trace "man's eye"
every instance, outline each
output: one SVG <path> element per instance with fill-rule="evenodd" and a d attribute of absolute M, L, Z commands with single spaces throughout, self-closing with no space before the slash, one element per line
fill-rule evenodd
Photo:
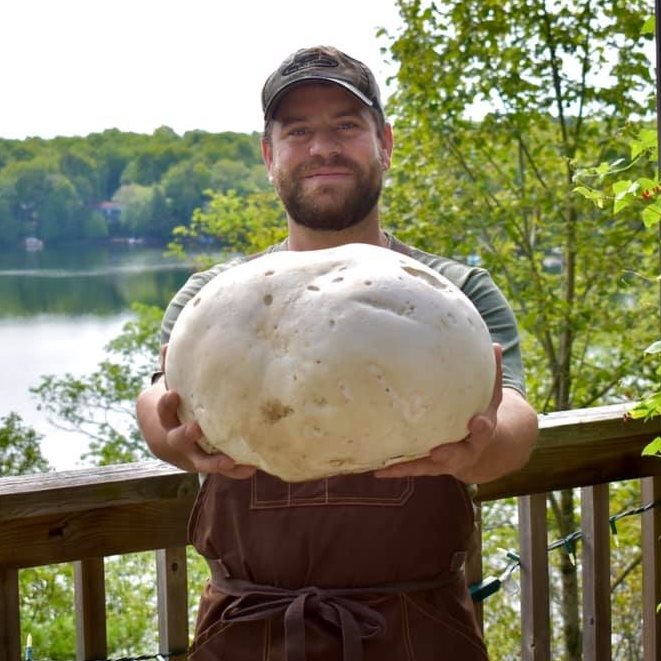
<path fill-rule="evenodd" d="M 338 129 L 341 130 L 349 130 L 353 129 L 357 127 L 357 123 L 348 121 L 342 123 L 338 125 Z"/>
<path fill-rule="evenodd" d="M 303 127 L 297 127 L 290 130 L 289 133 L 290 136 L 298 137 L 306 135 L 308 131 L 309 130 Z"/>

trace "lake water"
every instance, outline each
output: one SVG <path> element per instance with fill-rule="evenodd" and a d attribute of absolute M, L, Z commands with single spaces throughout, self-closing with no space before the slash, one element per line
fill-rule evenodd
<path fill-rule="evenodd" d="M 140 246 L 108 245 L 100 247 L 79 246 L 48 248 L 34 254 L 18 250 L 0 252 L 0 419 L 14 411 L 20 415 L 24 423 L 43 435 L 42 452 L 57 470 L 75 468 L 86 445 L 85 436 L 56 429 L 37 408 L 37 401 L 28 390 L 40 382 L 41 375 L 85 374 L 93 371 L 104 356 L 104 346 L 121 331 L 122 326 L 132 317 L 130 307 L 133 301 L 163 306 L 189 275 L 191 266 L 164 256 L 162 248 Z"/>

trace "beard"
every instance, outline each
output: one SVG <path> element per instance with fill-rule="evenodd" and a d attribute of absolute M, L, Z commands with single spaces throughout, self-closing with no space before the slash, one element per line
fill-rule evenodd
<path fill-rule="evenodd" d="M 349 228 L 361 222 L 372 210 L 378 202 L 382 187 L 382 165 L 376 158 L 368 168 L 363 169 L 353 161 L 343 156 L 338 156 L 328 159 L 316 159 L 299 166 L 289 173 L 274 172 L 274 185 L 291 219 L 297 224 L 314 230 L 337 231 Z M 304 184 L 306 172 L 327 166 L 350 170 L 354 175 L 351 185 L 323 185 L 307 191 Z"/>

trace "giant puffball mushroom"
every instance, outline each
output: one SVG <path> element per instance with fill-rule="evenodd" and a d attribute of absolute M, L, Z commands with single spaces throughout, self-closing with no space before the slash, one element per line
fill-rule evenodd
<path fill-rule="evenodd" d="M 365 244 L 350 245 L 315 251 L 281 251 L 263 255 L 221 272 L 185 305 L 173 329 L 165 360 L 166 384 L 181 395 L 180 417 L 184 421 L 197 420 L 203 432 L 202 446 L 209 452 L 223 451 L 238 463 L 253 465 L 284 480 L 294 482 L 347 473 L 363 472 L 427 455 L 432 447 L 465 438 L 469 419 L 487 408 L 494 388 L 495 364 L 492 342 L 485 323 L 469 299 L 450 281 L 416 260 L 388 249 Z"/>

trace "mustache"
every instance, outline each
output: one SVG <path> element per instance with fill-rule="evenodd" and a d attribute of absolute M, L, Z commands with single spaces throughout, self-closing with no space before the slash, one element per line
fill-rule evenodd
<path fill-rule="evenodd" d="M 315 157 L 309 161 L 301 165 L 297 169 L 297 175 L 302 175 L 304 176 L 309 173 L 325 167 L 338 168 L 344 168 L 353 172 L 356 172 L 360 170 L 359 166 L 351 159 L 339 154 L 328 158 L 319 157 Z"/>

